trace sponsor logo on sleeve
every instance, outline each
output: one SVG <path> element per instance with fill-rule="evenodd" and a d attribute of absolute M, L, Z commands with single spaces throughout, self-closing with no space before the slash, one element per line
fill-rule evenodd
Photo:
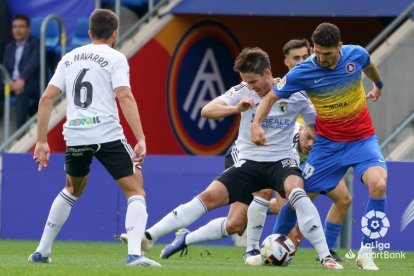
<path fill-rule="evenodd" d="M 280 90 L 285 86 L 287 81 L 286 80 L 286 76 L 284 76 L 276 86 L 278 90 Z"/>

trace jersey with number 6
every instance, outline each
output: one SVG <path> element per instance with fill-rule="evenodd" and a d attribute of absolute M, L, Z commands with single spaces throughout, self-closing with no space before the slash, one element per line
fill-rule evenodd
<path fill-rule="evenodd" d="M 119 121 L 119 117 L 115 97 L 115 89 L 122 86 L 130 87 L 129 76 L 129 66 L 126 57 L 121 53 L 105 44 L 91 44 L 77 48 L 66 54 L 61 60 L 58 65 L 55 73 L 48 84 L 58 87 L 61 91 L 66 91 L 67 107 L 67 119 L 63 127 L 63 134 L 67 145 L 72 146 L 105 143 L 125 138 Z"/>

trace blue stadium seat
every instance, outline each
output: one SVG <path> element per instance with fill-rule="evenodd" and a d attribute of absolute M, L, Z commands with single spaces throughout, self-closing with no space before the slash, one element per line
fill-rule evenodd
<path fill-rule="evenodd" d="M 91 42 L 91 41 L 88 34 L 89 26 L 89 19 L 85 17 L 82 17 L 77 20 L 75 27 L 75 32 L 73 37 L 70 42 L 66 45 L 66 52 L 68 52 L 78 47 L 92 43 Z M 56 55 L 60 55 L 61 48 L 60 45 L 55 48 L 55 51 Z"/>
<path fill-rule="evenodd" d="M 90 38 L 88 34 L 89 26 L 89 19 L 85 17 L 86 18 L 79 18 L 77 21 L 75 28 L 75 34 L 70 44 L 74 46 L 80 46 L 88 44 L 91 42 Z"/>
<path fill-rule="evenodd" d="M 54 52 L 56 46 L 59 45 L 60 40 L 59 31 L 59 23 L 55 20 L 51 20 L 53 21 L 50 21 L 46 29 L 46 37 L 45 41 L 46 49 L 49 52 Z M 31 33 L 32 35 L 40 40 L 40 38 L 41 26 L 44 19 L 44 17 L 35 17 L 31 19 Z"/>

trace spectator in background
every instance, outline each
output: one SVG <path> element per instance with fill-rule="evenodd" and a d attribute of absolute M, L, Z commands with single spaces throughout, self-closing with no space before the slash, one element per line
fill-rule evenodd
<path fill-rule="evenodd" d="M 40 46 L 38 40 L 30 35 L 30 19 L 25 15 L 17 15 L 12 22 L 12 33 L 14 40 L 7 45 L 4 52 L 3 63 L 9 72 L 11 79 L 10 84 L 11 90 L 16 97 L 16 103 L 15 107 L 16 113 L 16 125 L 18 129 L 26 122 L 28 118 L 36 113 L 39 97 L 39 75 L 40 71 L 39 66 L 39 52 Z"/>

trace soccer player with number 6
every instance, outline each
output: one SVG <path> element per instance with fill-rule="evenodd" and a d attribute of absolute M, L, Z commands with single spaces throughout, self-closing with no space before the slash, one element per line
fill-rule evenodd
<path fill-rule="evenodd" d="M 99 160 L 123 190 L 128 202 L 125 224 L 129 240 L 126 266 L 161 266 L 160 264 L 144 256 L 141 251 L 141 241 L 147 221 L 147 215 L 141 168 L 146 152 L 146 144 L 137 105 L 130 88 L 129 75 L 129 66 L 125 56 L 112 48 L 118 35 L 118 18 L 111 10 L 95 9 L 90 18 L 89 34 L 93 43 L 78 48 L 65 55 L 59 63 L 55 72 L 39 103 L 37 127 L 37 140 L 34 153 L 34 159 L 40 171 L 48 165 L 50 153 L 47 137 L 48 126 L 54 101 L 62 92 L 66 91 L 67 107 L 67 116 L 63 132 L 67 147 L 65 157 L 66 185 L 53 201 L 40 243 L 35 252 L 29 256 L 28 261 L 32 263 L 50 263 L 53 242 L 69 215 L 73 205 L 85 189 L 93 156 Z M 126 140 L 119 118 L 115 97 L 117 98 L 123 113 L 138 142 L 133 150 Z"/>

